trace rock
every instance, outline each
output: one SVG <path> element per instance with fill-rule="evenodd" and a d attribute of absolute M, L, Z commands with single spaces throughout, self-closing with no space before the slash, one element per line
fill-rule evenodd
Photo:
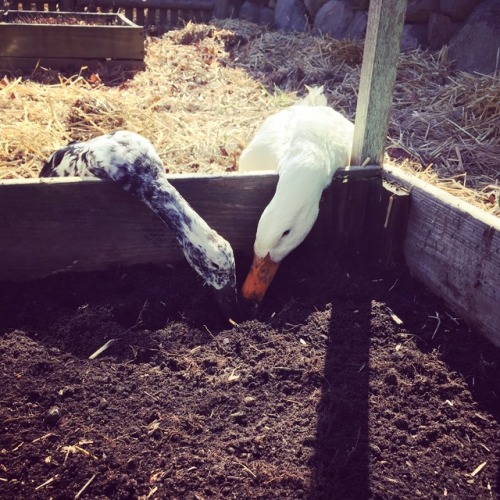
<path fill-rule="evenodd" d="M 314 19 L 317 13 L 320 9 L 328 0 L 304 0 L 304 3 L 307 11 L 311 19 Z"/>
<path fill-rule="evenodd" d="M 405 22 L 410 23 L 422 23 L 428 21 L 431 13 L 439 11 L 439 0 L 408 0 L 408 4 L 406 13 L 405 18 Z"/>
<path fill-rule="evenodd" d="M 45 423 L 49 425 L 50 426 L 55 426 L 58 422 L 60 419 L 62 415 L 61 410 L 56 406 L 52 406 L 54 407 L 49 408 L 45 416 Z"/>
<path fill-rule="evenodd" d="M 274 13 L 274 19 L 276 28 L 283 31 L 296 31 L 298 32 L 307 30 L 309 26 L 308 15 L 304 3 L 299 0 L 277 0 Z"/>
<path fill-rule="evenodd" d="M 260 6 L 250 1 L 245 1 L 242 5 L 239 12 L 239 18 L 245 20 L 250 21 L 261 25 L 270 26 L 274 26 L 274 10 L 270 8 Z"/>
<path fill-rule="evenodd" d="M 349 24 L 344 34 L 344 38 L 357 39 L 363 38 L 366 32 L 368 16 L 368 12 L 359 10 L 355 13 L 353 18 Z"/>
<path fill-rule="evenodd" d="M 314 21 L 314 29 L 323 34 L 327 34 L 338 39 L 344 38 L 344 33 L 354 17 L 354 10 L 351 9 L 345 1 L 339 0 L 328 0 L 320 9 L 316 15 Z"/>
<path fill-rule="evenodd" d="M 450 17 L 436 13 L 432 13 L 429 19 L 428 26 L 428 33 L 427 38 L 429 46 L 432 50 L 439 50 L 443 45 L 447 45 L 450 39 L 458 30 L 462 24 L 457 22 L 453 22 Z"/>
<path fill-rule="evenodd" d="M 466 20 L 473 11 L 483 0 L 440 0 L 440 9 L 441 13 L 448 16 L 454 20 L 458 21 L 462 21 Z"/>
<path fill-rule="evenodd" d="M 249 396 L 248 396 L 244 398 L 244 404 L 247 406 L 254 406 L 256 403 L 256 398 Z"/>
<path fill-rule="evenodd" d="M 497 56 L 500 46 L 500 1 L 496 0 L 486 0 L 476 8 L 460 30 L 451 38 L 450 43 L 449 55 L 455 62 L 455 68 L 470 72 L 477 72 L 487 74 L 495 72 L 497 62 Z"/>
<path fill-rule="evenodd" d="M 313 20 L 320 9 L 328 0 L 304 0 L 304 3 L 309 14 Z M 363 10 L 367 11 L 369 6 L 369 0 L 341 0 L 352 10 Z"/>
<path fill-rule="evenodd" d="M 425 48 L 427 46 L 427 42 L 428 34 L 427 25 L 423 24 L 404 24 L 401 42 L 401 50 L 410 50 L 415 49 L 419 47 Z"/>

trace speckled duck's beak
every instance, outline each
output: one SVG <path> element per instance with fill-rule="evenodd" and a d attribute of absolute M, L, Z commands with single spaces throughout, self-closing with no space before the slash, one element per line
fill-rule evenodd
<path fill-rule="evenodd" d="M 232 319 L 238 315 L 238 311 L 237 292 L 235 287 L 229 284 L 219 289 L 214 289 L 214 294 L 215 300 L 222 314 L 228 319 Z"/>
<path fill-rule="evenodd" d="M 269 254 L 262 258 L 255 255 L 252 264 L 251 268 L 243 285 L 242 290 L 242 294 L 244 298 L 258 305 L 263 299 L 278 269 L 280 263 L 272 261 Z"/>

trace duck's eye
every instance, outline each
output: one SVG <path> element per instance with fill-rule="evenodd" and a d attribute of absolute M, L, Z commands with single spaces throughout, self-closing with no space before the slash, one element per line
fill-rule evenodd
<path fill-rule="evenodd" d="M 282 235 L 282 238 L 288 236 L 286 235 L 290 234 L 290 230 L 288 229 L 289 230 L 285 230 Z"/>
<path fill-rule="evenodd" d="M 219 268 L 221 267 L 217 264 L 213 262 L 212 264 L 213 268 L 215 268 L 217 270 L 221 269 Z"/>

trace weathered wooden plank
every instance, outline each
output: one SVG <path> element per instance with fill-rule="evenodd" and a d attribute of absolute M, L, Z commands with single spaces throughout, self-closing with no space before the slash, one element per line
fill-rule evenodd
<path fill-rule="evenodd" d="M 13 24 L 0 24 L 0 53 L 4 57 L 24 57 L 81 58 L 102 58 L 140 60 L 144 60 L 144 36 L 142 28 L 125 26 L 91 26 L 53 25 L 49 27 L 45 25 Z"/>
<path fill-rule="evenodd" d="M 127 265 L 151 262 L 174 262 L 182 258 L 178 245 L 162 221 L 143 204 L 126 193 L 118 186 L 108 181 L 70 179 L 38 179 L 24 182 L 0 181 L 0 279 L 17 280 L 43 277 L 55 272 L 105 269 L 113 265 Z M 180 176 L 171 179 L 172 183 L 198 212 L 238 250 L 251 251 L 258 219 L 264 207 L 273 195 L 277 178 L 274 174 L 254 176 L 199 176 L 194 179 Z"/>
<path fill-rule="evenodd" d="M 173 27 L 177 26 L 179 23 L 179 18 L 178 14 L 179 14 L 178 10 L 173 9 L 171 10 L 170 11 L 170 25 Z"/>
<path fill-rule="evenodd" d="M 152 8 L 169 9 L 184 10 L 213 11 L 214 7 L 214 2 L 201 0 L 142 0 L 139 2 L 136 0 L 78 0 L 80 6 L 84 6 L 95 5 L 99 7 L 117 7 L 124 8 L 139 7 L 145 9 Z"/>
<path fill-rule="evenodd" d="M 351 248 L 359 239 L 363 233 L 365 216 L 367 208 L 369 185 L 369 180 L 349 179 L 345 182 L 339 179 L 334 179 L 332 186 L 332 199 L 329 203 L 332 216 L 330 231 L 333 232 L 333 239 L 336 246 L 347 248 Z M 329 196 L 326 192 L 324 196 Z"/>
<path fill-rule="evenodd" d="M 89 270 L 104 269 L 114 264 L 127 265 L 151 262 L 172 262 L 182 257 L 177 244 L 162 221 L 143 204 L 126 193 L 111 181 L 68 179 L 35 179 L 20 181 L 0 181 L 0 279 L 31 279 L 66 270 Z M 272 172 L 241 174 L 227 174 L 223 176 L 170 176 L 171 182 L 208 223 L 230 241 L 235 251 L 251 253 L 258 219 L 273 195 L 278 176 Z M 364 169 L 364 173 L 357 169 L 347 174 L 355 177 L 380 175 L 380 169 Z M 326 206 L 321 212 L 330 218 Z"/>
<path fill-rule="evenodd" d="M 120 13 L 116 14 L 115 14 L 122 22 L 123 25 L 131 26 L 133 27 L 137 27 L 137 25 L 129 18 L 127 16 Z"/>
<path fill-rule="evenodd" d="M 25 58 L 19 57 L 5 58 L 0 56 L 0 69 L 7 70 L 20 70 L 27 71 L 37 67 L 78 70 L 83 67 L 87 67 L 93 70 L 97 69 L 103 65 L 107 68 L 120 67 L 125 70 L 132 71 L 139 71 L 145 68 L 145 61 L 123 60 L 107 60 L 78 58 L 53 58 L 47 57 Z"/>
<path fill-rule="evenodd" d="M 118 25 L 123 24 L 138 27 L 126 20 L 121 14 L 117 13 L 87 12 L 70 12 L 69 16 L 74 19 L 75 18 L 92 23 L 108 23 L 111 25 L 115 24 Z M 56 11 L 34 11 L 26 12 L 13 10 L 9 10 L 2 15 L 2 21 L 8 23 L 19 17 L 35 17 L 39 20 L 46 18 L 52 19 L 49 23 L 51 27 L 55 25 L 52 20 L 55 16 L 63 16 L 67 13 Z M 79 0 L 72 0 L 76 2 L 77 7 L 80 7 Z"/>
<path fill-rule="evenodd" d="M 168 11 L 165 9 L 160 9 L 159 12 L 160 12 L 159 17 L 159 22 L 160 26 L 166 26 L 169 24 L 168 21 Z"/>
<path fill-rule="evenodd" d="M 141 6 L 136 8 L 136 23 L 141 26 L 144 26 L 145 22 L 145 14 L 143 6 L 141 4 Z"/>
<path fill-rule="evenodd" d="M 384 181 L 378 184 L 371 181 L 366 204 L 367 209 L 363 231 L 361 237 L 366 254 L 373 257 L 372 262 L 378 266 L 389 267 L 396 262 L 404 263 L 404 244 L 409 213 L 410 195 L 408 191 Z"/>
<path fill-rule="evenodd" d="M 70 12 L 75 11 L 76 4 L 76 0 L 60 0 L 60 5 L 61 11 L 66 12 Z"/>
<path fill-rule="evenodd" d="M 126 18 L 132 22 L 135 22 L 134 9 L 132 8 L 126 8 L 125 10 L 125 14 Z"/>
<path fill-rule="evenodd" d="M 434 293 L 445 301 L 455 313 L 482 332 L 494 343 L 500 346 L 500 223 L 499 219 L 436 187 L 428 184 L 395 168 L 387 168 L 385 178 L 411 189 L 411 203 L 404 249 L 406 262 L 412 274 Z"/>
<path fill-rule="evenodd" d="M 153 26 L 157 24 L 156 21 L 156 12 L 157 12 L 156 8 L 148 7 L 147 16 L 147 25 L 149 26 Z"/>
<path fill-rule="evenodd" d="M 351 172 L 347 178 L 341 174 L 334 179 L 331 189 L 324 192 L 321 209 L 326 211 L 319 222 L 322 226 L 322 232 L 329 233 L 330 244 L 343 253 L 351 255 L 360 254 L 365 256 L 373 265 L 387 267 L 397 262 L 403 262 L 403 245 L 410 197 L 408 192 L 394 187 L 375 175 L 377 171 L 372 167 L 371 173 L 363 176 L 363 167 Z"/>
<path fill-rule="evenodd" d="M 383 160 L 384 145 L 388 127 L 389 113 L 392 101 L 392 93 L 396 75 L 397 62 L 407 0 L 372 0 L 370 4 L 368 22 L 360 80 L 359 94 L 356 113 L 354 137 L 351 159 L 352 164 L 361 165 L 368 159 L 371 164 L 381 164 Z"/>

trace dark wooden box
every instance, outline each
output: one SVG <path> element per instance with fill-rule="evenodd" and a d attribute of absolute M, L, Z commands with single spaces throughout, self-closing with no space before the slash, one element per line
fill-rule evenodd
<path fill-rule="evenodd" d="M 119 14 L 61 12 L 21 11 L 8 11 L 2 15 L 0 23 L 0 70 L 30 70 L 38 66 L 55 69 L 78 69 L 84 66 L 92 67 L 102 64 L 115 65 L 119 64 L 131 69 L 139 69 L 144 66 L 144 30 Z"/>

